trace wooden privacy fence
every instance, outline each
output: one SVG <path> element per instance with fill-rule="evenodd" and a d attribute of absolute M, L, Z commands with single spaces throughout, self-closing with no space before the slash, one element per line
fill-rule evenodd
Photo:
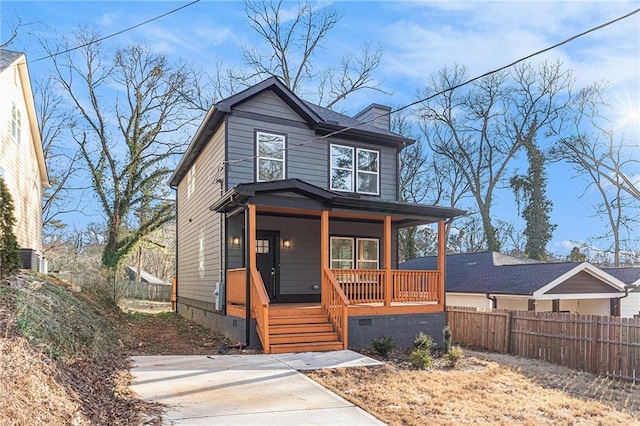
<path fill-rule="evenodd" d="M 636 382 L 640 382 L 640 319 L 622 318 L 618 317 L 561 313 L 524 311 L 512 311 L 495 309 L 447 307 L 448 324 L 452 333 L 453 340 L 467 346 L 476 346 L 503 353 L 529 358 L 540 359 L 571 368 L 585 370 L 608 376 Z"/>
<path fill-rule="evenodd" d="M 135 299 L 166 302 L 170 302 L 172 294 L 172 284 L 161 284 L 133 281 L 123 281 L 116 281 L 116 293 L 122 297 Z M 82 287 L 96 286 L 101 285 L 106 285 L 104 279 L 97 274 L 68 273 L 62 272 L 53 274 L 54 276 Z"/>

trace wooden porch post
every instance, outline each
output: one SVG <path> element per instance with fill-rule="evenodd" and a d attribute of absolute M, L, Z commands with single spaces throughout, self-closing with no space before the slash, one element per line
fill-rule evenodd
<path fill-rule="evenodd" d="M 437 261 L 438 265 L 438 283 L 439 303 L 443 304 L 443 309 L 446 309 L 445 296 L 445 277 L 446 273 L 445 268 L 446 243 L 445 238 L 445 221 L 441 219 L 438 223 L 438 257 Z"/>
<path fill-rule="evenodd" d="M 321 277 L 322 277 L 324 273 L 324 268 L 329 267 L 329 263 L 328 259 L 329 253 L 329 212 L 324 209 L 321 213 L 321 249 L 320 247 Z M 321 300 L 322 306 L 326 306 L 325 300 L 326 296 L 324 292 L 321 291 Z"/>
<path fill-rule="evenodd" d="M 384 223 L 384 249 L 383 249 L 385 277 L 384 282 L 384 306 L 390 306 L 392 298 L 392 285 L 391 262 L 391 216 L 385 216 Z"/>

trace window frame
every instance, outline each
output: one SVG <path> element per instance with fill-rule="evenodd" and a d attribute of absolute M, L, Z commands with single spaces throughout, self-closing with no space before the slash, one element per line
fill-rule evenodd
<path fill-rule="evenodd" d="M 13 101 L 12 105 L 11 128 L 11 136 L 14 142 L 19 144 L 21 139 L 21 122 L 22 124 L 21 115 L 21 111 Z"/>
<path fill-rule="evenodd" d="M 331 236 L 329 248 L 330 251 L 329 256 L 330 269 L 345 269 L 380 270 L 380 260 L 381 256 L 380 249 L 380 238 L 370 237 L 339 236 Z M 351 241 L 352 255 L 351 259 L 346 259 L 334 258 L 333 243 L 334 240 L 347 240 Z M 370 242 L 372 241 L 376 243 L 376 260 L 360 259 L 359 254 L 360 243 L 366 241 Z M 336 262 L 346 262 L 351 261 L 351 268 L 334 268 L 333 263 Z M 375 269 L 365 268 L 360 268 L 359 266 L 361 262 L 368 263 L 375 263 Z"/>
<path fill-rule="evenodd" d="M 380 151 L 367 148 L 362 148 L 346 145 L 331 143 L 329 149 L 329 189 L 335 191 L 380 196 L 380 180 L 381 176 L 380 169 Z M 351 168 L 337 167 L 333 166 L 333 153 L 334 148 L 341 148 L 350 150 L 351 154 Z M 347 189 L 337 188 L 333 186 L 333 180 L 334 170 L 349 170 L 351 173 L 351 181 L 350 183 L 351 189 Z M 374 172 L 367 170 L 361 170 L 359 166 L 359 157 L 361 152 L 374 153 L 376 157 L 375 165 L 377 170 Z M 365 191 L 359 189 L 359 177 L 361 173 L 368 175 L 372 175 L 376 177 L 376 187 L 375 192 Z"/>
<path fill-rule="evenodd" d="M 268 182 L 286 179 L 287 172 L 286 171 L 286 163 L 287 135 L 285 134 L 259 130 L 255 130 L 255 155 L 256 159 L 255 164 L 255 182 Z M 277 158 L 260 156 L 260 135 L 265 135 L 271 137 L 277 137 L 282 139 L 282 158 Z M 262 160 L 275 161 L 282 162 L 282 176 L 278 179 L 273 179 L 269 180 L 261 179 L 260 172 L 260 161 Z"/>
<path fill-rule="evenodd" d="M 376 150 L 369 149 L 363 148 L 357 148 L 356 151 L 355 167 L 356 171 L 355 178 L 355 188 L 358 193 L 370 195 L 380 195 L 380 152 Z M 359 163 L 358 165 L 360 152 L 364 152 L 375 153 L 376 157 L 376 171 L 372 172 L 365 170 L 360 170 Z M 374 192 L 361 191 L 358 187 L 360 173 L 370 174 L 376 176 L 376 191 Z"/>

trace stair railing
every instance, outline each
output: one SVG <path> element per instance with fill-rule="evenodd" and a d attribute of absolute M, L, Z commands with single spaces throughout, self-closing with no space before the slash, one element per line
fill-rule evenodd
<path fill-rule="evenodd" d="M 349 301 L 341 288 L 338 284 L 330 269 L 323 266 L 323 270 L 321 283 L 322 305 L 324 312 L 328 314 L 329 319 L 336 329 L 342 343 L 344 349 L 348 349 L 348 311 Z"/>
<path fill-rule="evenodd" d="M 269 330 L 269 299 L 261 276 L 256 269 L 252 267 L 250 273 L 250 277 L 251 305 L 254 316 L 256 319 L 256 328 L 263 347 L 263 351 L 267 354 L 270 353 Z M 250 323 L 245 326 L 249 327 Z"/>

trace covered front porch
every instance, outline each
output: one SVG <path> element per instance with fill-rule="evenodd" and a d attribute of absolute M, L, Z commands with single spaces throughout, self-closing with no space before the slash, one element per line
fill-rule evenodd
<path fill-rule="evenodd" d="M 285 191 L 254 191 L 260 184 L 255 185 L 244 197 L 231 197 L 211 209 L 226 214 L 227 224 L 226 315 L 245 319 L 247 324 L 255 320 L 256 331 L 265 352 L 341 349 L 349 348 L 349 318 L 357 318 L 366 324 L 368 317 L 389 316 L 411 316 L 444 312 L 445 220 L 454 213 L 449 209 L 420 206 L 421 212 L 415 211 L 416 205 L 360 200 L 346 207 L 343 196 L 336 202 L 335 194 L 312 186 L 314 193 L 304 186 L 288 186 Z M 434 222 L 438 224 L 438 269 L 430 271 L 397 270 L 397 233 L 402 227 Z"/>

